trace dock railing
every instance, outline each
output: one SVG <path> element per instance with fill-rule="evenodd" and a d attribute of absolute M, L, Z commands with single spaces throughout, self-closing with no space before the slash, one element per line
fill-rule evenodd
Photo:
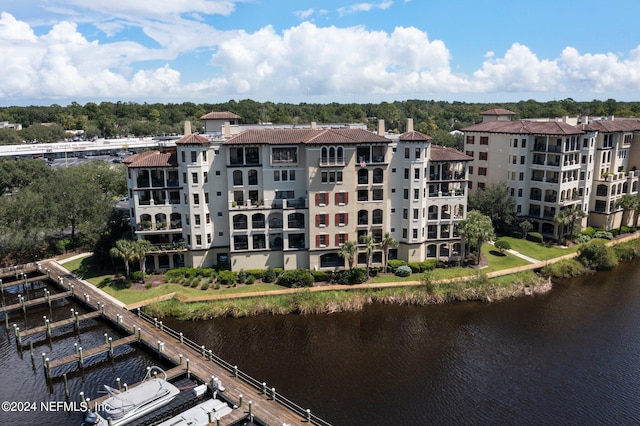
<path fill-rule="evenodd" d="M 311 413 L 309 409 L 305 409 L 277 392 L 275 388 L 268 388 L 265 382 L 261 382 L 238 369 L 238 367 L 229 363 L 216 355 L 211 350 L 207 350 L 204 345 L 200 345 L 178 332 L 165 325 L 159 320 L 147 314 L 139 308 L 136 308 L 136 313 L 138 317 L 143 319 L 151 324 L 156 328 L 174 338 L 181 343 L 202 354 L 202 355 L 231 373 L 236 377 L 247 383 L 266 396 L 286 407 L 308 421 L 311 424 L 321 426 L 331 426 L 331 424 Z"/>

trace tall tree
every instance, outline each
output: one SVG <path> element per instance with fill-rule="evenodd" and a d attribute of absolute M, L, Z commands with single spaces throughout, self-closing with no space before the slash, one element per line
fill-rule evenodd
<path fill-rule="evenodd" d="M 151 242 L 147 240 L 142 239 L 140 240 L 136 240 L 132 245 L 133 251 L 139 262 L 140 270 L 142 274 L 142 281 L 145 282 L 146 266 L 146 256 L 147 252 L 154 250 L 155 246 Z"/>
<path fill-rule="evenodd" d="M 343 243 L 338 252 L 338 255 L 344 259 L 346 259 L 350 270 L 352 270 L 356 255 L 358 251 L 358 247 L 356 243 L 352 241 L 347 241 Z"/>
<path fill-rule="evenodd" d="M 125 268 L 125 273 L 128 280 L 130 273 L 130 263 L 135 261 L 139 257 L 135 249 L 133 241 L 125 239 L 120 240 L 116 241 L 115 245 L 110 251 L 111 257 L 120 259 L 123 261 Z"/>
<path fill-rule="evenodd" d="M 360 243 L 364 245 L 365 254 L 366 258 L 366 263 L 367 277 L 371 276 L 370 275 L 370 267 L 371 259 L 375 250 L 376 246 L 375 242 L 372 236 L 368 234 L 360 235 Z"/>
<path fill-rule="evenodd" d="M 628 222 L 629 217 L 629 213 L 633 211 L 637 211 L 640 204 L 640 200 L 637 195 L 625 194 L 615 202 L 616 207 L 622 208 L 622 215 L 620 224 L 619 229 L 619 233 L 621 232 L 623 224 Z M 635 226 L 635 222 L 634 224 L 631 226 Z"/>
<path fill-rule="evenodd" d="M 460 222 L 458 228 L 458 232 L 466 241 L 476 245 L 478 252 L 476 263 L 477 265 L 479 263 L 481 255 L 481 248 L 484 242 L 489 241 L 495 238 L 494 228 L 490 217 L 477 210 L 472 210 L 467 213 L 467 218 Z M 466 254 L 466 249 L 464 249 Z"/>
<path fill-rule="evenodd" d="M 515 223 L 515 199 L 509 194 L 509 189 L 505 183 L 502 182 L 488 185 L 483 189 L 476 190 L 470 195 L 468 200 L 469 210 L 477 210 L 490 218 L 494 226 L 500 231 L 506 230 L 507 226 Z"/>
<path fill-rule="evenodd" d="M 384 259 L 383 258 L 384 264 L 384 269 L 387 273 L 387 267 L 390 248 L 397 248 L 399 244 L 398 241 L 393 238 L 389 232 L 386 232 L 383 237 L 378 246 L 383 251 Z"/>

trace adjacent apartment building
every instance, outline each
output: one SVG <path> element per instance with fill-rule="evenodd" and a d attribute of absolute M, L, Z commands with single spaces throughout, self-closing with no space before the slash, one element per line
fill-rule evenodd
<path fill-rule="evenodd" d="M 127 167 L 132 227 L 137 237 L 152 241 L 160 250 L 152 255 L 154 269 L 167 269 L 182 265 L 196 267 L 229 264 L 233 270 L 273 267 L 286 268 L 334 269 L 345 267 L 345 261 L 338 255 L 341 245 L 348 241 L 360 242 L 361 235 L 371 235 L 378 243 L 387 232 L 400 244 L 390 251 L 390 257 L 416 261 L 428 259 L 460 261 L 461 245 L 456 226 L 467 215 L 468 165 L 472 158 L 456 150 L 434 145 L 430 137 L 414 130 L 410 119 L 407 132 L 401 135 L 388 135 L 381 121 L 377 133 L 358 126 L 316 125 L 249 128 L 241 132 L 228 121 L 240 119 L 232 113 L 213 113 L 202 117 L 211 133 L 187 134 L 176 142 L 176 148 L 137 154 L 123 160 Z M 376 249 L 372 258 L 373 266 L 382 264 L 382 252 Z M 366 257 L 363 252 L 358 255 L 358 264 L 364 264 Z"/>
<path fill-rule="evenodd" d="M 638 184 L 640 160 L 640 119 L 621 119 L 613 117 L 594 119 L 586 117 L 577 118 L 512 120 L 515 113 L 504 109 L 494 109 L 482 113 L 484 119 L 481 123 L 462 129 L 465 135 L 464 151 L 472 160 L 469 166 L 469 189 L 474 190 L 481 189 L 489 184 L 504 182 L 515 199 L 517 215 L 530 220 L 534 226 L 533 230 L 541 233 L 548 238 L 560 238 L 561 226 L 553 220 L 561 209 L 580 207 L 587 216 L 577 224 L 583 227 L 588 225 L 610 229 L 618 227 L 623 219 L 622 210 L 616 206 L 616 201 L 624 194 L 638 195 Z"/>

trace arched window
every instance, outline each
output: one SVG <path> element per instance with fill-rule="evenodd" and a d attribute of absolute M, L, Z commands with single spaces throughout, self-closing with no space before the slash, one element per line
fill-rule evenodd
<path fill-rule="evenodd" d="M 328 162 L 328 150 L 326 147 L 322 147 L 321 150 L 321 161 L 324 165 L 325 164 Z"/>
<path fill-rule="evenodd" d="M 343 163 L 344 161 L 344 151 L 342 147 L 337 147 L 337 162 L 339 163 Z"/>
<path fill-rule="evenodd" d="M 360 168 L 358 171 L 358 184 L 368 184 L 368 170 L 365 168 Z"/>
<path fill-rule="evenodd" d="M 247 220 L 247 216 L 244 214 L 238 214 L 233 216 L 233 229 L 236 230 L 247 229 L 248 225 Z"/>
<path fill-rule="evenodd" d="M 427 250 L 426 257 L 429 258 L 435 258 L 437 254 L 437 252 L 436 254 L 437 248 L 435 244 L 430 244 L 427 246 Z"/>
<path fill-rule="evenodd" d="M 608 190 L 607 185 L 603 184 L 599 184 L 596 189 L 596 195 L 599 196 L 607 196 L 608 192 Z"/>
<path fill-rule="evenodd" d="M 428 220 L 433 220 L 438 219 L 438 206 L 434 205 L 430 205 L 428 209 Z"/>
<path fill-rule="evenodd" d="M 440 251 L 439 256 L 442 257 L 449 257 L 449 248 L 448 244 L 444 243 L 440 245 Z"/>
<path fill-rule="evenodd" d="M 243 180 L 242 171 L 240 170 L 235 170 L 233 173 L 233 185 L 235 186 L 239 186 L 243 185 Z"/>
<path fill-rule="evenodd" d="M 372 213 L 372 224 L 375 225 L 379 225 L 383 223 L 383 210 L 381 209 L 374 209 Z"/>
<path fill-rule="evenodd" d="M 252 169 L 248 171 L 248 185 L 258 185 L 258 174 L 257 170 L 253 169 Z"/>
<path fill-rule="evenodd" d="M 305 228 L 305 217 L 303 213 L 293 213 L 288 215 L 288 227 L 291 228 Z"/>
<path fill-rule="evenodd" d="M 261 229 L 265 228 L 265 215 L 261 213 L 257 213 L 252 215 L 252 228 Z"/>
<path fill-rule="evenodd" d="M 329 160 L 331 163 L 335 163 L 336 159 L 336 152 L 334 147 L 330 147 L 329 150 Z"/>
<path fill-rule="evenodd" d="M 373 183 L 375 184 L 379 184 L 383 183 L 383 169 L 379 168 L 377 168 L 373 170 Z"/>
<path fill-rule="evenodd" d="M 358 213 L 358 219 L 357 224 L 360 225 L 367 225 L 368 223 L 368 211 L 366 210 L 359 210 Z"/>

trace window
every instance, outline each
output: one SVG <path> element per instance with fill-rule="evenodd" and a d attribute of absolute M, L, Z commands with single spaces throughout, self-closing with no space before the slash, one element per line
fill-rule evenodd
<path fill-rule="evenodd" d="M 246 235 L 237 235 L 235 236 L 234 237 L 234 249 L 237 250 L 248 250 L 248 236 Z"/>
<path fill-rule="evenodd" d="M 233 215 L 233 229 L 236 230 L 241 230 L 248 229 L 248 220 L 246 215 L 243 214 Z"/>
<path fill-rule="evenodd" d="M 413 194 L 413 198 L 414 200 L 418 200 L 420 196 L 419 189 L 417 188 L 415 188 Z"/>
<path fill-rule="evenodd" d="M 206 213 L 205 218 L 207 219 L 205 219 L 207 224 L 211 223 L 210 222 L 210 213 Z"/>
<path fill-rule="evenodd" d="M 258 174 L 257 170 L 253 169 L 252 169 L 248 171 L 248 185 L 258 185 Z"/>
<path fill-rule="evenodd" d="M 335 194 L 335 201 L 336 205 L 340 206 L 347 205 L 348 203 L 348 193 L 346 192 L 338 192 L 336 193 Z"/>
<path fill-rule="evenodd" d="M 421 149 L 419 148 L 415 148 L 415 159 L 420 159 L 421 151 Z"/>
<path fill-rule="evenodd" d="M 196 237 L 196 245 L 199 246 L 203 243 L 202 242 L 201 234 L 197 234 Z"/>
<path fill-rule="evenodd" d="M 194 223 L 197 227 L 198 226 L 201 224 L 201 218 L 200 214 L 195 214 L 194 219 Z"/>
<path fill-rule="evenodd" d="M 373 183 L 376 184 L 382 184 L 383 182 L 383 177 L 384 173 L 382 169 L 378 168 L 377 168 L 373 170 Z"/>
<path fill-rule="evenodd" d="M 470 157 L 473 158 L 474 158 L 474 151 L 466 151 L 465 154 Z"/>
<path fill-rule="evenodd" d="M 480 145 L 488 145 L 488 137 L 486 136 L 481 136 L 480 139 Z"/>
<path fill-rule="evenodd" d="M 328 204 L 328 196 L 329 194 L 325 192 L 320 192 L 322 193 L 316 193 L 316 206 L 324 206 Z"/>
<path fill-rule="evenodd" d="M 524 181 L 524 172 L 520 172 L 519 175 L 519 181 Z"/>
<path fill-rule="evenodd" d="M 524 189 L 520 188 L 518 190 L 518 197 L 522 197 L 523 195 L 523 190 Z"/>
<path fill-rule="evenodd" d="M 348 225 L 348 213 L 337 213 L 335 216 L 335 220 L 336 226 L 344 226 Z"/>
<path fill-rule="evenodd" d="M 343 172 L 341 171 L 325 171 L 321 172 L 321 177 L 322 183 L 342 183 L 343 179 Z"/>
<path fill-rule="evenodd" d="M 518 147 L 518 139 L 516 138 L 514 139 L 513 140 L 513 147 L 516 148 Z"/>
<path fill-rule="evenodd" d="M 338 233 L 340 234 L 336 234 L 335 238 L 336 242 L 336 245 L 339 246 L 345 243 L 348 239 L 348 234 L 344 233 Z"/>
<path fill-rule="evenodd" d="M 381 225 L 383 222 L 383 210 L 381 209 L 375 209 L 372 213 L 372 224 L 375 225 Z"/>
<path fill-rule="evenodd" d="M 221 171 L 217 170 L 215 173 L 216 176 L 220 176 L 221 175 Z"/>
<path fill-rule="evenodd" d="M 409 159 L 410 157 L 410 150 L 409 148 L 405 148 L 404 151 L 404 157 L 405 159 Z"/>
<path fill-rule="evenodd" d="M 485 183 L 483 182 L 479 182 L 478 185 L 478 189 L 485 189 Z"/>
<path fill-rule="evenodd" d="M 403 191 L 403 198 L 406 200 L 410 199 L 409 198 L 409 190 L 408 188 L 404 188 Z"/>
<path fill-rule="evenodd" d="M 208 205 L 209 201 L 209 193 L 207 192 L 204 193 L 205 199 L 205 203 L 207 203 Z"/>
<path fill-rule="evenodd" d="M 202 157 L 203 161 L 207 161 L 207 152 L 205 151 L 202 152 Z"/>
<path fill-rule="evenodd" d="M 365 189 L 366 190 L 358 190 L 357 193 L 357 200 L 361 202 L 364 201 L 368 201 L 368 193 L 369 191 Z"/>
<path fill-rule="evenodd" d="M 357 219 L 357 224 L 360 225 L 367 225 L 368 223 L 368 211 L 366 210 L 359 210 L 357 214 L 358 214 Z"/>
<path fill-rule="evenodd" d="M 479 160 L 484 160 L 485 162 L 488 158 L 488 153 L 486 152 L 479 152 Z"/>
<path fill-rule="evenodd" d="M 236 186 L 242 186 L 243 184 L 243 175 L 241 170 L 235 170 L 232 175 L 233 179 L 233 185 Z"/>
<path fill-rule="evenodd" d="M 404 208 L 403 211 L 403 219 L 406 219 L 404 220 L 408 219 L 408 209 Z"/>
<path fill-rule="evenodd" d="M 184 172 L 182 173 L 183 183 L 184 185 L 188 184 L 187 179 L 187 174 L 188 173 Z"/>
<path fill-rule="evenodd" d="M 487 169 L 484 167 L 479 167 L 478 170 L 478 175 L 485 176 L 486 176 L 487 173 Z"/>
<path fill-rule="evenodd" d="M 414 178 L 415 180 L 419 180 L 420 178 L 420 170 L 421 169 L 418 168 L 414 169 Z"/>
<path fill-rule="evenodd" d="M 409 179 L 409 170 L 410 169 L 406 168 L 404 170 L 404 179 Z"/>
<path fill-rule="evenodd" d="M 413 210 L 413 220 L 418 220 L 419 218 L 419 209 L 415 208 Z"/>
<path fill-rule="evenodd" d="M 305 234 L 289 234 L 288 239 L 288 244 L 289 248 L 294 249 L 304 249 L 305 247 L 305 242 L 304 238 Z"/>
<path fill-rule="evenodd" d="M 473 173 L 473 166 L 469 166 L 468 171 L 469 169 L 469 174 L 472 175 Z"/>
<path fill-rule="evenodd" d="M 329 235 L 323 234 L 319 234 L 321 235 L 316 235 L 316 241 L 317 247 L 325 247 L 328 245 Z"/>
<path fill-rule="evenodd" d="M 207 183 L 208 181 L 208 172 L 204 171 L 206 172 L 203 172 L 203 179 L 204 183 Z"/>
<path fill-rule="evenodd" d="M 326 227 L 328 224 L 328 214 L 317 214 L 316 217 L 316 226 L 319 227 Z"/>
<path fill-rule="evenodd" d="M 521 139 L 521 146 L 522 148 L 526 148 L 526 139 L 522 138 L 524 139 Z"/>
<path fill-rule="evenodd" d="M 377 201 L 382 201 L 383 199 L 383 189 L 373 189 L 372 192 L 372 200 Z"/>
<path fill-rule="evenodd" d="M 199 194 L 193 194 L 193 199 L 194 205 L 199 205 Z"/>
<path fill-rule="evenodd" d="M 298 159 L 297 158 L 297 147 L 273 147 L 271 152 L 272 156 L 272 163 L 297 163 Z"/>
<path fill-rule="evenodd" d="M 186 155 L 185 151 L 181 151 L 181 160 L 183 163 L 186 162 Z"/>
<path fill-rule="evenodd" d="M 207 233 L 207 244 L 211 244 L 212 240 L 212 238 L 211 233 Z"/>
<path fill-rule="evenodd" d="M 193 184 L 197 184 L 198 182 L 198 174 L 195 172 L 193 172 L 192 175 L 192 182 Z"/>
<path fill-rule="evenodd" d="M 417 239 L 418 237 L 418 230 L 419 229 L 416 228 L 412 229 L 412 237 L 413 239 Z"/>
<path fill-rule="evenodd" d="M 403 239 L 407 239 L 408 231 L 406 228 L 403 228 L 402 231 L 402 237 Z"/>
<path fill-rule="evenodd" d="M 252 239 L 253 249 L 264 249 L 266 246 L 266 240 L 265 235 L 261 234 L 257 235 L 253 235 Z"/>
<path fill-rule="evenodd" d="M 466 139 L 466 143 L 469 144 L 474 144 L 474 141 L 475 137 L 473 136 L 467 136 Z"/>
<path fill-rule="evenodd" d="M 197 151 L 191 151 L 191 162 L 194 163 L 197 161 Z"/>
<path fill-rule="evenodd" d="M 520 164 L 523 165 L 526 163 L 526 158 L 525 156 L 521 156 L 520 159 Z"/>

